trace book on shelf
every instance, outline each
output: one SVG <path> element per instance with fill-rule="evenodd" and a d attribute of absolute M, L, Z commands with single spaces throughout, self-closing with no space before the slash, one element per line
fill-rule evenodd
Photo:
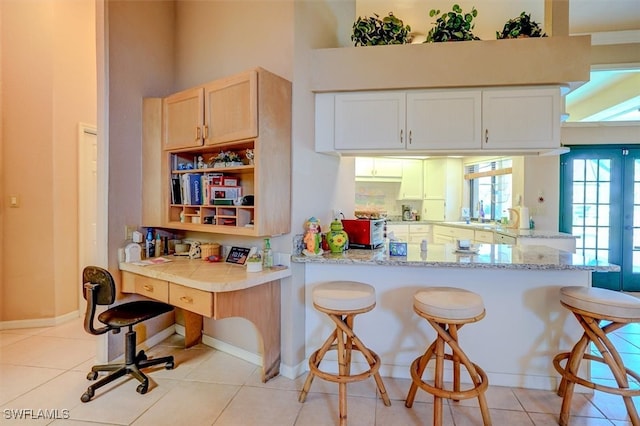
<path fill-rule="evenodd" d="M 171 204 L 182 204 L 182 191 L 181 178 L 176 175 L 171 176 Z"/>
<path fill-rule="evenodd" d="M 191 205 L 202 205 L 202 191 L 201 174 L 189 174 L 189 186 L 191 193 Z"/>

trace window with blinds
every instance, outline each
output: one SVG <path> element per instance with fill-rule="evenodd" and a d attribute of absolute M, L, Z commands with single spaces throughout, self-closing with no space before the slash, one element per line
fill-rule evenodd
<path fill-rule="evenodd" d="M 471 217 L 480 221 L 499 220 L 504 216 L 508 216 L 507 208 L 512 207 L 512 160 L 508 158 L 485 162 L 465 166 L 464 178 L 469 186 L 469 204 Z"/>

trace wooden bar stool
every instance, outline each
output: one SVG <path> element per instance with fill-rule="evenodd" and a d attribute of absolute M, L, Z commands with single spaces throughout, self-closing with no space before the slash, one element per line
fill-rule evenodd
<path fill-rule="evenodd" d="M 570 352 L 561 353 L 555 356 L 553 362 L 555 369 L 561 374 L 562 378 L 557 394 L 563 398 L 559 421 L 559 425 L 568 425 L 569 421 L 572 395 L 576 384 L 592 389 L 622 396 L 630 419 L 633 426 L 640 426 L 640 419 L 631 397 L 640 396 L 640 389 L 630 389 L 628 377 L 632 377 L 640 383 L 640 374 L 626 368 L 618 352 L 607 336 L 611 332 L 621 328 L 627 324 L 640 322 L 640 299 L 626 294 L 606 289 L 574 286 L 560 288 L 560 303 L 572 312 L 584 330 L 583 335 Z M 617 388 L 594 383 L 577 376 L 582 358 L 603 363 L 609 367 L 617 383 Z M 594 342 L 601 356 L 592 355 L 589 350 L 589 342 Z M 560 361 L 568 359 L 563 368 Z"/>
<path fill-rule="evenodd" d="M 477 397 L 479 402 L 484 425 L 492 425 L 484 393 L 489 385 L 486 373 L 477 365 L 472 363 L 460 347 L 458 341 L 458 331 L 466 324 L 478 321 L 485 316 L 485 310 L 482 298 L 477 294 L 463 289 L 448 287 L 431 287 L 417 292 L 414 296 L 413 306 L 416 313 L 430 323 L 437 333 L 436 339 L 427 349 L 423 355 L 415 359 L 410 368 L 412 381 L 405 404 L 408 408 L 412 407 L 418 387 L 434 396 L 434 408 L 433 425 L 441 425 L 443 418 L 443 398 L 451 399 L 455 401 Z M 445 359 L 453 362 L 453 389 L 445 389 L 443 381 L 444 365 Z M 433 385 L 429 384 L 421 379 L 429 361 L 435 357 L 435 369 Z M 461 391 L 460 376 L 460 368 L 461 364 L 465 366 L 473 383 L 473 387 Z M 445 343 L 451 348 L 451 354 L 445 352 Z"/>
<path fill-rule="evenodd" d="M 340 425 L 347 425 L 347 400 L 346 387 L 347 383 L 364 380 L 373 375 L 382 399 L 386 406 L 390 406 L 390 401 L 383 383 L 378 371 L 381 363 L 379 356 L 374 352 L 367 348 L 355 334 L 353 328 L 355 315 L 367 312 L 373 309 L 376 303 L 375 289 L 371 286 L 363 283 L 347 281 L 336 281 L 317 285 L 313 290 L 312 295 L 314 307 L 319 311 L 328 315 L 335 324 L 336 328 L 319 349 L 312 354 L 309 359 L 310 370 L 299 398 L 299 402 L 304 402 L 308 393 L 314 377 L 318 376 L 323 380 L 339 383 L 339 405 Z M 338 360 L 338 374 L 332 374 L 320 370 L 319 366 L 324 356 L 330 350 L 337 350 Z M 368 363 L 370 368 L 360 374 L 351 374 L 351 363 L 352 351 L 360 351 Z"/>

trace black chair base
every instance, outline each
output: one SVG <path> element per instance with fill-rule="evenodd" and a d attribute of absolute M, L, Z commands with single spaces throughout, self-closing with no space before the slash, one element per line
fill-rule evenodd
<path fill-rule="evenodd" d="M 97 389 L 106 385 L 117 379 L 126 375 L 130 375 L 137 379 L 141 383 L 136 390 L 139 394 L 144 394 L 148 391 L 149 379 L 141 370 L 142 369 L 156 365 L 165 364 L 165 368 L 169 370 L 174 368 L 174 357 L 170 356 L 148 359 L 143 349 L 135 356 L 136 346 L 136 335 L 135 331 L 128 331 L 126 335 L 125 362 L 116 364 L 106 364 L 93 366 L 91 370 L 87 375 L 87 380 L 97 380 L 99 372 L 111 372 L 110 374 L 88 387 L 86 392 L 81 397 L 81 402 L 89 402 Z"/>

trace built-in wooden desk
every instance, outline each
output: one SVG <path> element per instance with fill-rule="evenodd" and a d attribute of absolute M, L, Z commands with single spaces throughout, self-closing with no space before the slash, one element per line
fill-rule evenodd
<path fill-rule="evenodd" d="M 280 296 L 280 279 L 290 276 L 292 271 L 288 268 L 248 274 L 243 266 L 224 263 L 210 263 L 199 259 L 191 260 L 185 258 L 171 257 L 171 262 L 160 264 L 142 265 L 134 263 L 120 263 L 119 267 L 122 272 L 122 292 L 139 294 L 183 309 L 185 325 L 185 346 L 189 347 L 201 341 L 203 317 L 218 319 L 233 317 L 242 317 L 252 322 L 262 337 L 263 347 L 263 383 L 279 374 L 281 349 Z"/>

